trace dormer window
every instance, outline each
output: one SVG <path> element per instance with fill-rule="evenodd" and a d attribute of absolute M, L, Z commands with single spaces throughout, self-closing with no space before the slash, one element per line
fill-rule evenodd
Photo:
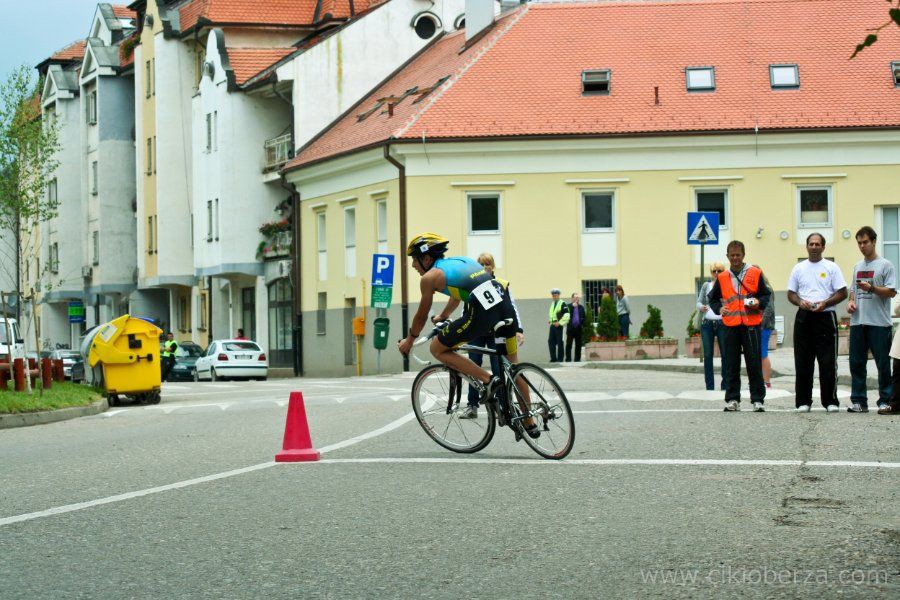
<path fill-rule="evenodd" d="M 900 61 L 896 61 L 891 63 L 891 68 L 892 76 L 895 87 L 900 87 Z"/>
<path fill-rule="evenodd" d="M 582 91 L 583 95 L 607 95 L 610 93 L 611 77 L 611 71 L 607 69 L 605 70 L 586 70 L 582 71 Z"/>
<path fill-rule="evenodd" d="M 431 12 L 425 11 L 415 15 L 412 20 L 411 25 L 419 38 L 425 40 L 431 39 L 442 25 L 438 16 Z"/>
<path fill-rule="evenodd" d="M 685 69 L 686 87 L 688 91 L 715 91 L 715 78 L 714 67 L 689 67 Z"/>
<path fill-rule="evenodd" d="M 789 64 L 785 65 L 770 65 L 770 80 L 772 89 L 787 88 L 798 88 L 800 84 L 799 81 L 799 70 L 797 64 Z"/>

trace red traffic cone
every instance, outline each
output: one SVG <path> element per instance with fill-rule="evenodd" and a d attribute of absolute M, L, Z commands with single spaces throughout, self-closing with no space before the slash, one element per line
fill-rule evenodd
<path fill-rule="evenodd" d="M 282 451 L 275 455 L 275 462 L 302 462 L 319 461 L 320 453 L 312 447 L 311 439 L 302 396 L 302 392 L 291 392 L 289 403 Z"/>

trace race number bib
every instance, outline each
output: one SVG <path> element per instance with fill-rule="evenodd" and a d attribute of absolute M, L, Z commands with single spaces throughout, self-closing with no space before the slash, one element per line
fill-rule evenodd
<path fill-rule="evenodd" d="M 489 309 L 500 304 L 502 297 L 502 292 L 494 285 L 493 280 L 487 280 L 478 286 L 470 293 L 470 297 L 474 297 L 481 305 L 485 309 Z"/>

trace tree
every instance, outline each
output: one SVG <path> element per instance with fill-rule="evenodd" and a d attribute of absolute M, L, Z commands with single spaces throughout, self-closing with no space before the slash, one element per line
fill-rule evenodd
<path fill-rule="evenodd" d="M 40 99 L 41 82 L 29 67 L 22 65 L 10 73 L 5 81 L 0 82 L 0 231 L 11 231 L 15 237 L 14 278 L 16 295 L 20 298 L 21 277 L 20 272 L 22 258 L 21 235 L 23 228 L 30 228 L 37 223 L 52 218 L 57 213 L 58 201 L 55 195 L 49 195 L 47 188 L 58 165 L 56 156 L 59 149 L 57 124 L 41 120 Z M 4 268 L 10 268 L 12 261 L 3 260 Z"/>
<path fill-rule="evenodd" d="M 648 304 L 647 308 L 648 312 L 648 318 L 643 324 L 640 330 L 640 337 L 643 338 L 649 339 L 662 337 L 664 335 L 660 309 Z"/>
<path fill-rule="evenodd" d="M 601 300 L 598 319 L 597 334 L 603 341 L 614 341 L 618 339 L 619 333 L 619 325 L 615 302 L 610 296 L 606 295 Z"/>
<path fill-rule="evenodd" d="M 870 31 L 879 32 L 885 28 L 894 25 L 900 27 L 900 0 L 886 0 L 891 7 L 888 11 L 888 20 L 880 26 L 870 29 Z M 857 45 L 853 53 L 850 58 L 854 58 L 859 52 L 872 45 L 878 41 L 877 33 L 869 33 L 866 37 L 863 42 Z"/>
<path fill-rule="evenodd" d="M 589 343 L 596 334 L 594 326 L 593 313 L 590 306 L 585 305 L 585 322 L 583 323 L 582 334 L 582 343 L 585 344 Z"/>

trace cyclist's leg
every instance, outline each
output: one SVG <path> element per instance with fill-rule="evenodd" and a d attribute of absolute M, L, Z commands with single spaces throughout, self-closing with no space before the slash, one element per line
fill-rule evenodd
<path fill-rule="evenodd" d="M 496 331 L 496 345 L 499 350 L 505 353 L 509 361 L 514 364 L 518 363 L 518 342 L 516 336 L 518 325 L 515 312 L 507 296 L 504 301 L 502 318 L 512 318 L 514 322 Z M 518 396 L 511 393 L 509 397 L 515 396 L 518 401 L 520 410 L 527 415 L 531 408 L 530 389 L 522 377 L 516 379 L 515 383 L 519 392 Z M 533 418 L 529 417 L 523 420 L 523 425 L 527 430 L 537 426 Z"/>
<path fill-rule="evenodd" d="M 455 352 L 455 348 L 482 334 L 483 324 L 483 314 L 467 304 L 463 315 L 443 328 L 439 334 L 432 340 L 430 349 L 434 357 L 447 366 L 484 383 L 488 383 L 492 376 L 482 368 L 467 358 Z"/>

